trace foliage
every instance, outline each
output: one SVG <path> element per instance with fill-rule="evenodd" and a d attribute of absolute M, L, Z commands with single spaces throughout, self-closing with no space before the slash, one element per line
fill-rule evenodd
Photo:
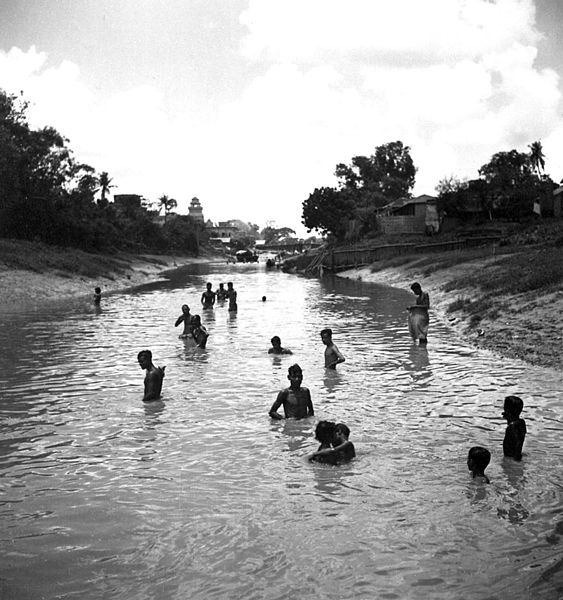
<path fill-rule="evenodd" d="M 266 226 L 261 232 L 261 235 L 267 245 L 268 244 L 274 242 L 282 238 L 297 234 L 294 230 L 288 227 L 275 228 L 270 226 Z"/>
<path fill-rule="evenodd" d="M 20 96 L 11 95 L 0 90 L 0 236 L 80 248 L 86 250 L 112 250 L 116 249 L 164 251 L 184 249 L 196 252 L 199 244 L 199 228 L 189 220 L 162 227 L 155 223 L 152 215 L 144 206 L 122 209 L 107 201 L 107 195 L 114 184 L 106 171 L 98 175 L 93 167 L 76 161 L 66 139 L 50 126 L 35 131 L 29 127 L 26 117 L 27 102 Z M 166 197 L 165 216 L 177 205 L 176 201 Z M 96 201 L 98 190 L 101 197 Z"/>
<path fill-rule="evenodd" d="M 415 181 L 416 170 L 410 154 L 410 148 L 399 141 L 377 146 L 371 156 L 354 156 L 350 165 L 341 163 L 336 166 L 335 175 L 338 181 L 337 188 L 324 188 L 316 189 L 303 204 L 303 222 L 309 230 L 316 229 L 326 234 L 330 233 L 337 239 L 341 240 L 348 236 L 359 236 L 375 230 L 377 226 L 376 214 L 378 209 L 398 199 L 409 195 Z"/>
<path fill-rule="evenodd" d="M 315 229 L 319 231 L 324 235 L 331 234 L 338 240 L 343 240 L 346 234 L 348 221 L 353 214 L 355 207 L 353 200 L 347 191 L 342 191 L 327 187 L 316 188 L 303 203 L 303 215 L 302 222 L 309 231 Z"/>

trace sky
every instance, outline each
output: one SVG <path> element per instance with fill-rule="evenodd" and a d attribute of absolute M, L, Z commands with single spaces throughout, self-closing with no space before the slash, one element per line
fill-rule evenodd
<path fill-rule="evenodd" d="M 114 193 L 141 195 L 154 202 L 164 194 L 177 200 L 179 213 L 187 214 L 192 197 L 200 199 L 205 218 L 214 222 L 238 219 L 263 226 L 290 227 L 303 236 L 302 203 L 318 186 L 336 186 L 335 166 L 359 155 L 371 155 L 377 146 L 400 139 L 409 148 L 417 170 L 414 194 L 434 194 L 436 186 L 446 175 L 472 179 L 494 153 L 514 149 L 525 153 L 532 142 L 541 141 L 546 159 L 546 171 L 558 183 L 563 177 L 563 2 L 556 0 L 211 0 L 0 0 L 0 88 L 9 93 L 22 93 L 30 103 L 28 116 L 31 127 L 53 126 L 67 138 L 76 158 L 113 177 Z"/>

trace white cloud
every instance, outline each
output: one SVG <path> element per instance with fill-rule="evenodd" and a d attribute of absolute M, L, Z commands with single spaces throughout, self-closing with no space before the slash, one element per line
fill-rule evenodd
<path fill-rule="evenodd" d="M 121 193 L 140 193 L 154 200 L 163 193 L 178 199 L 180 211 L 186 212 L 192 195 L 201 199 L 206 217 L 216 221 L 235 217 L 262 225 L 268 220 L 300 229 L 301 204 L 316 186 L 335 185 L 334 168 L 338 162 L 348 163 L 354 155 L 371 154 L 377 145 L 401 139 L 409 147 L 418 170 L 415 193 L 431 193 L 440 179 L 449 174 L 472 178 L 494 152 L 516 148 L 524 152 L 531 141 L 542 140 L 553 178 L 563 177 L 563 125 L 560 81 L 555 71 L 538 69 L 535 65 L 539 35 L 534 26 L 534 8 L 531 0 L 401 0 L 299 1 L 251 0 L 241 19 L 248 29 L 241 50 L 262 70 L 260 75 L 248 80 L 241 95 L 228 105 L 213 104 L 213 98 L 204 98 L 210 118 L 197 118 L 191 97 L 175 103 L 184 107 L 176 113 L 169 112 L 171 91 L 142 83 L 110 94 L 88 87 L 80 66 L 68 61 L 50 65 L 47 54 L 34 49 L 0 52 L 0 87 L 16 93 L 23 89 L 31 104 L 30 115 L 35 125 L 53 125 L 70 139 L 70 145 L 80 159 L 111 174 Z"/>

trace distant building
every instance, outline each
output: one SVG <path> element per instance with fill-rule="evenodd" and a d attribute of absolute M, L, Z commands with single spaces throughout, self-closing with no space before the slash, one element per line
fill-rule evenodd
<path fill-rule="evenodd" d="M 438 233 L 440 226 L 440 221 L 437 209 L 437 201 L 436 197 L 426 195 L 422 195 L 414 198 L 402 198 L 391 203 L 379 210 L 377 220 L 382 233 L 387 234 L 413 234 Z"/>
<path fill-rule="evenodd" d="M 233 221 L 218 222 L 215 226 L 215 224 L 208 220 L 205 226 L 206 231 L 210 237 L 225 239 L 230 239 L 239 232 L 239 228 L 231 222 Z"/>
<path fill-rule="evenodd" d="M 193 220 L 202 223 L 206 223 L 203 215 L 203 210 L 200 202 L 197 197 L 193 197 L 190 204 L 189 209 L 189 215 Z"/>

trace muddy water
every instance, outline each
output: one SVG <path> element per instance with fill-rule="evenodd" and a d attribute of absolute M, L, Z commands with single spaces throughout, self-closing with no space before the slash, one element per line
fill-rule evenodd
<path fill-rule="evenodd" d="M 432 316 L 428 349 L 413 346 L 407 332 L 405 307 L 413 299 L 407 291 L 339 279 L 310 279 L 265 270 L 263 265 L 199 266 L 181 270 L 174 278 L 103 299 L 100 310 L 84 300 L 0 316 L 1 375 L 0 598 L 68 598 L 192 598 L 196 599 L 367 598 L 405 599 L 560 598 L 562 586 L 562 375 L 470 349 Z M 358 455 L 352 463 L 337 467 L 307 463 L 306 455 L 317 448 L 312 433 L 319 417 L 348 423 Z M 279 390 L 287 385 L 287 367 L 300 363 L 315 406 L 315 418 L 298 422 L 272 422 L 266 415 Z M 510 393 L 522 396 L 528 430 L 523 462 L 502 459 L 502 398 Z M 141 401 L 143 375 L 136 362 L 136 353 L 150 347 L 156 364 L 166 366 L 162 401 L 145 405 Z M 205 352 L 180 339 L 174 322 L 186 301 L 201 316 L 211 335 Z M 199 298 L 207 282 L 233 281 L 238 293 L 239 312 L 231 315 L 223 304 L 202 312 Z M 465 462 L 469 446 L 482 444 L 492 451 L 489 487 L 470 481 Z M 335 341 L 347 360 L 336 372 L 325 372 L 319 331 L 332 326 Z M 271 336 L 278 334 L 294 356 L 273 357 L 267 354 Z"/>

